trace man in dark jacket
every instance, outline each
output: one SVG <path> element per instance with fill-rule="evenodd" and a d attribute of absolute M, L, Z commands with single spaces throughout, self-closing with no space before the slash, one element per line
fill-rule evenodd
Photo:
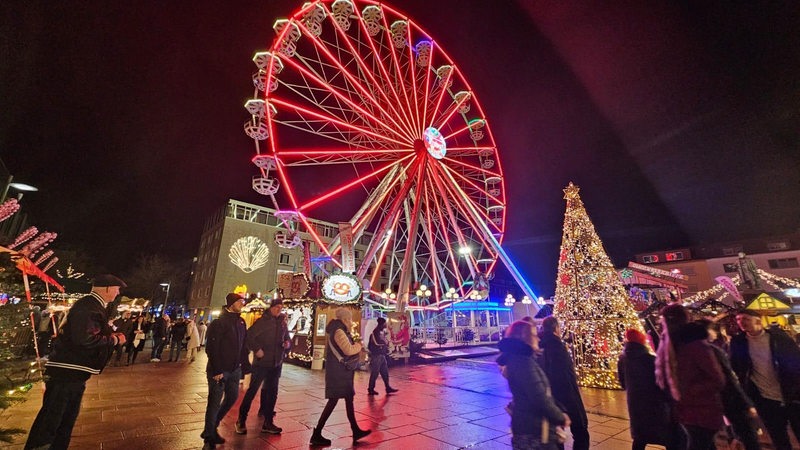
<path fill-rule="evenodd" d="M 559 337 L 560 331 L 557 319 L 549 315 L 542 323 L 542 336 L 539 344 L 543 352 L 540 358 L 540 365 L 546 374 L 551 384 L 552 395 L 569 416 L 571 422 L 570 429 L 574 439 L 573 450 L 589 450 L 590 440 L 588 429 L 588 418 L 580 394 L 573 362 L 565 345 Z"/>
<path fill-rule="evenodd" d="M 245 343 L 247 331 L 245 323 L 240 314 L 245 304 L 245 298 L 238 294 L 231 293 L 226 296 L 226 306 L 219 318 L 210 323 L 207 333 L 207 346 L 206 350 L 208 361 L 206 370 L 209 388 L 209 392 L 205 418 L 205 427 L 201 435 L 204 440 L 204 448 L 213 448 L 218 444 L 223 444 L 226 440 L 219 435 L 217 429 L 218 425 L 237 400 L 239 389 L 239 383 L 244 373 L 250 373 L 250 364 L 248 358 L 248 353 Z"/>
<path fill-rule="evenodd" d="M 796 436 L 800 436 L 800 348 L 786 333 L 777 328 L 764 329 L 759 312 L 751 310 L 742 310 L 737 313 L 736 320 L 739 327 L 743 332 L 732 338 L 730 347 L 732 367 L 747 393 L 755 403 L 757 411 L 769 433 L 775 448 L 779 450 L 792 449 L 786 427 L 789 423 Z"/>
<path fill-rule="evenodd" d="M 257 391 L 261 386 L 260 409 L 265 419 L 261 429 L 262 433 L 280 434 L 283 430 L 274 424 L 275 406 L 277 399 L 279 382 L 285 352 L 290 348 L 291 344 L 286 315 L 281 313 L 282 309 L 282 298 L 273 298 L 267 313 L 258 319 L 248 331 L 246 344 L 249 351 L 254 351 L 253 370 L 249 387 L 239 408 L 239 418 L 235 425 L 236 434 L 246 434 L 246 420 L 253 400 Z"/>
<path fill-rule="evenodd" d="M 130 311 L 124 311 L 121 317 L 113 322 L 116 331 L 125 335 L 127 339 L 130 334 L 134 324 Z M 120 366 L 122 356 L 126 351 L 126 345 L 122 344 L 118 344 L 115 348 L 115 356 L 113 366 Z"/>
<path fill-rule="evenodd" d="M 151 354 L 151 362 L 160 362 L 163 349 L 166 344 L 167 340 L 170 322 L 170 317 L 165 314 L 163 314 L 155 320 L 152 326 L 153 347 Z"/>
<path fill-rule="evenodd" d="M 370 364 L 371 372 L 368 385 L 368 396 L 376 395 L 379 393 L 375 389 L 376 382 L 379 374 L 381 376 L 388 395 L 399 391 L 398 389 L 392 388 L 389 383 L 388 363 L 386 358 L 389 351 L 389 344 L 386 338 L 386 319 L 381 317 L 377 319 L 377 326 L 370 335 L 368 346 L 370 358 Z"/>
<path fill-rule="evenodd" d="M 116 345 L 125 343 L 125 334 L 113 332 L 108 323 L 106 305 L 112 302 L 119 294 L 120 288 L 127 286 L 123 281 L 112 275 L 102 275 L 95 277 L 91 293 L 83 297 L 72 306 L 60 332 L 53 342 L 53 346 L 45 373 L 45 391 L 42 406 L 31 428 L 25 449 L 65 449 L 69 447 L 73 427 L 78 415 L 86 381 L 93 375 L 99 374 L 109 360 Z"/>

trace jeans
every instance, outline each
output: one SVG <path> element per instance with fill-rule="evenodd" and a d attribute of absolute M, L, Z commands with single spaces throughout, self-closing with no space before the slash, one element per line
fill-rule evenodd
<path fill-rule="evenodd" d="M 374 391 L 378 375 L 380 375 L 387 390 L 389 387 L 389 380 L 388 365 L 385 354 L 370 353 L 370 368 L 371 370 L 368 387 L 369 391 Z"/>
<path fill-rule="evenodd" d="M 692 425 L 685 425 L 685 428 L 689 436 L 688 450 L 715 450 L 716 448 L 714 440 L 714 437 L 717 431 Z"/>
<path fill-rule="evenodd" d="M 242 377 L 241 367 L 231 372 L 223 372 L 223 377 L 221 381 L 215 381 L 209 373 L 207 376 L 209 391 L 205 417 L 205 427 L 201 435 L 202 439 L 209 439 L 217 435 L 217 428 L 222 419 L 229 411 L 235 403 L 238 397 L 239 391 L 239 382 Z"/>
<path fill-rule="evenodd" d="M 180 359 L 180 355 L 182 348 L 182 340 L 178 338 L 173 338 L 170 344 L 169 359 L 171 361 L 177 361 Z M 177 351 L 177 354 L 174 358 L 175 351 Z"/>
<path fill-rule="evenodd" d="M 754 399 L 758 413 L 764 424 L 769 434 L 773 444 L 776 450 L 792 450 L 787 429 L 787 425 L 791 425 L 796 436 L 800 437 L 800 405 L 796 404 L 784 404 L 778 401 L 766 399 L 757 394 Z"/>
<path fill-rule="evenodd" d="M 164 347 L 166 343 L 166 338 L 153 338 L 153 346 L 151 354 L 151 359 L 158 358 L 156 359 L 161 359 L 162 352 Z"/>
<path fill-rule="evenodd" d="M 266 421 L 272 422 L 275 415 L 274 409 L 276 404 L 278 392 L 279 381 L 282 370 L 282 365 L 270 368 L 269 367 L 253 366 L 250 384 L 239 408 L 239 423 L 245 424 L 253 400 L 257 391 L 261 386 L 260 406 L 259 410 L 264 416 Z"/>
<path fill-rule="evenodd" d="M 41 408 L 31 428 L 29 436 L 25 446 L 25 450 L 42 448 L 54 450 L 68 449 L 73 428 L 79 413 L 82 397 L 85 390 L 85 381 L 63 381 L 51 379 L 45 382 L 46 387 Z"/>

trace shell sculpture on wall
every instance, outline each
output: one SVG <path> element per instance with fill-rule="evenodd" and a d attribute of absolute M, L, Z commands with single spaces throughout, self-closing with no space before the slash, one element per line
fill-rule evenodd
<path fill-rule="evenodd" d="M 250 273 L 264 266 L 268 260 L 269 252 L 268 246 L 258 238 L 253 236 L 248 236 L 237 239 L 231 247 L 229 253 L 230 262 L 239 267 L 244 273 Z"/>

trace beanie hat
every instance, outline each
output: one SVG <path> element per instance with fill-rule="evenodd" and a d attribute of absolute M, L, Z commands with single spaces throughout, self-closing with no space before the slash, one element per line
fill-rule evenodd
<path fill-rule="evenodd" d="M 241 295 L 236 293 L 228 293 L 226 297 L 226 306 L 229 307 L 233 305 L 235 303 L 244 299 L 245 298 Z"/>
<path fill-rule="evenodd" d="M 643 345 L 648 346 L 648 339 L 646 335 L 640 331 L 636 329 L 629 329 L 625 331 L 625 340 L 629 342 L 634 342 Z"/>

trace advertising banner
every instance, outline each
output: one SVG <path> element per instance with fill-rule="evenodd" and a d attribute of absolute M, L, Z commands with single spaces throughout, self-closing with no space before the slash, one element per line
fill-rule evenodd
<path fill-rule="evenodd" d="M 342 273 L 353 273 L 355 270 L 355 259 L 353 241 L 353 235 L 352 224 L 348 222 L 339 222 L 339 227 L 341 250 Z"/>

